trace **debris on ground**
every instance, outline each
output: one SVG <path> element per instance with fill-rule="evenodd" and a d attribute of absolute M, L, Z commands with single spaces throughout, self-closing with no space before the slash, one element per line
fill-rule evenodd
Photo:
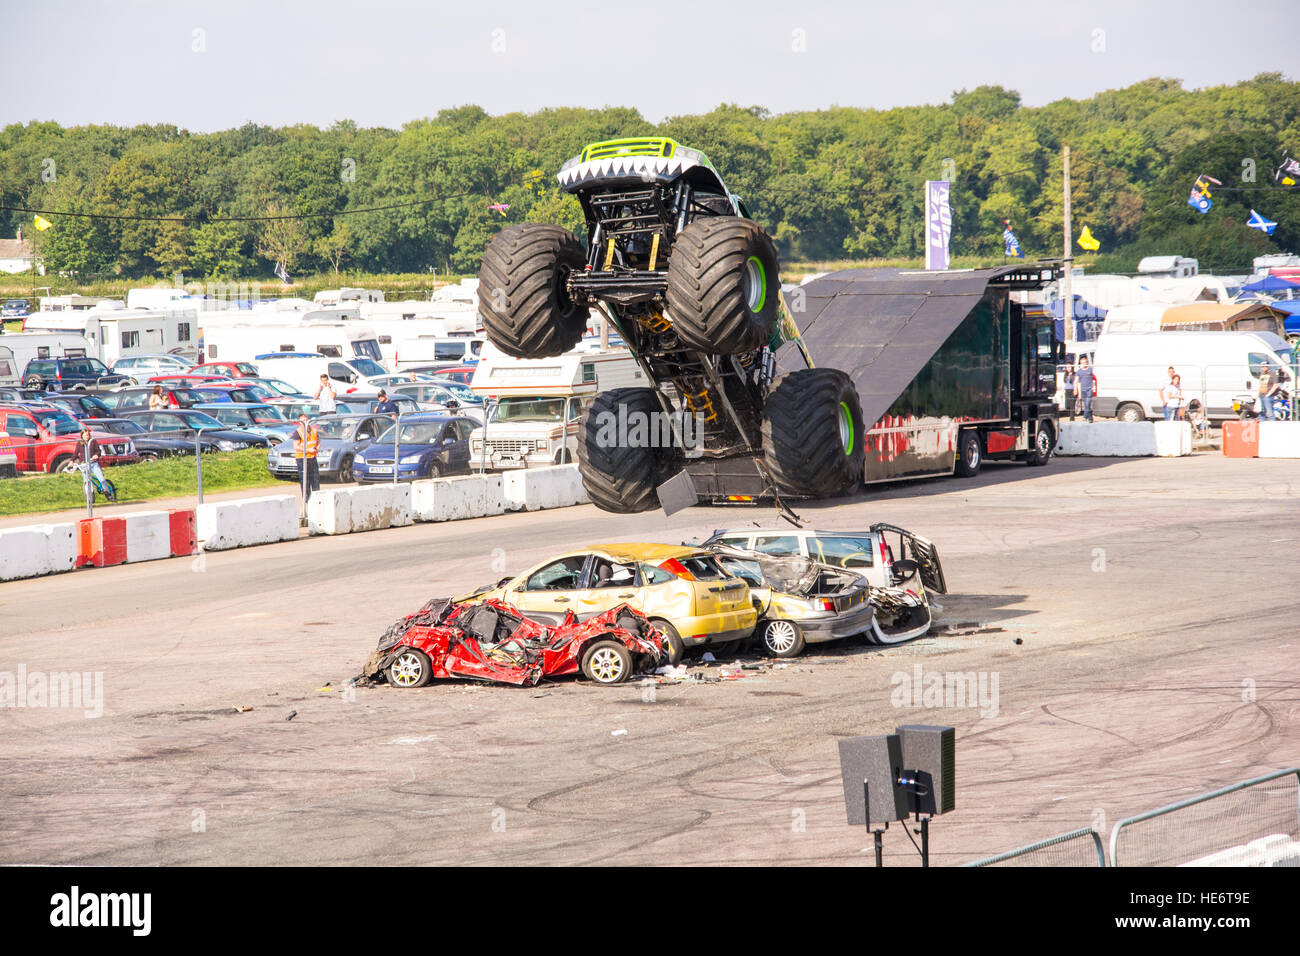
<path fill-rule="evenodd" d="M 611 736 L 618 736 L 627 735 L 628 731 L 625 729 L 620 728 L 611 732 Z"/>
<path fill-rule="evenodd" d="M 287 721 L 291 721 L 297 716 L 298 712 L 294 710 L 287 715 L 285 719 Z"/>
<path fill-rule="evenodd" d="M 232 705 L 235 712 L 240 713 L 251 711 L 253 708 L 249 706 Z"/>
<path fill-rule="evenodd" d="M 702 656 L 701 660 L 705 663 L 711 663 L 716 662 L 716 657 L 710 652 L 705 652 Z"/>

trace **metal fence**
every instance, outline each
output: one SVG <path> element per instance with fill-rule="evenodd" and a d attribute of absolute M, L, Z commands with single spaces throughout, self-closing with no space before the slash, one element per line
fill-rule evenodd
<path fill-rule="evenodd" d="M 1033 843 L 1026 846 L 965 864 L 966 867 L 1016 866 L 1031 867 L 1105 867 L 1106 863 L 1102 839 L 1093 828 L 1085 828 Z"/>
<path fill-rule="evenodd" d="M 1110 835 L 1110 866 L 1166 866 L 1187 863 L 1266 836 L 1280 833 L 1300 840 L 1300 768 L 1288 768 L 1118 821 Z"/>

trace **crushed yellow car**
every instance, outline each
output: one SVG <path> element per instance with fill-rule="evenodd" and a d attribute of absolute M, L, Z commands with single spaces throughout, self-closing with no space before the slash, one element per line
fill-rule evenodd
<path fill-rule="evenodd" d="M 591 546 L 554 556 L 514 577 L 456 600 L 500 599 L 540 621 L 558 623 L 571 610 L 580 621 L 624 602 L 649 618 L 662 635 L 665 662 L 677 664 L 686 648 L 727 643 L 751 636 L 759 616 L 745 581 L 725 571 L 709 548 L 649 543 L 617 543 Z"/>

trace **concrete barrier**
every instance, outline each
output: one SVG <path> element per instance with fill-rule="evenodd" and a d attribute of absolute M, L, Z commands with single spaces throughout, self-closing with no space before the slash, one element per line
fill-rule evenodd
<path fill-rule="evenodd" d="M 78 528 L 75 522 L 28 526 L 0 530 L 0 581 L 19 579 L 69 571 L 76 567 L 78 551 Z"/>
<path fill-rule="evenodd" d="M 1055 454 L 1063 456 L 1130 457 L 1189 455 L 1192 449 L 1192 438 L 1190 422 L 1060 422 L 1060 435 Z"/>
<path fill-rule="evenodd" d="M 503 494 L 503 477 L 494 473 L 417 481 L 411 484 L 410 510 L 416 521 L 427 522 L 455 520 L 501 514 L 506 509 Z"/>
<path fill-rule="evenodd" d="M 1275 834 L 1233 847 L 1179 865 L 1187 867 L 1300 867 L 1300 842 L 1285 834 Z"/>
<path fill-rule="evenodd" d="M 123 530 L 126 552 L 126 559 L 128 563 L 166 558 L 171 556 L 171 533 L 169 512 L 164 511 L 130 513 L 123 516 Z"/>
<path fill-rule="evenodd" d="M 1258 458 L 1259 444 L 1259 423 L 1254 420 L 1243 421 L 1227 420 L 1222 423 L 1222 449 L 1225 457 L 1238 458 Z"/>
<path fill-rule="evenodd" d="M 201 547 L 205 550 L 222 550 L 296 539 L 299 534 L 298 499 L 293 495 L 278 495 L 256 498 L 203 504 L 196 507 L 196 530 Z"/>
<path fill-rule="evenodd" d="M 314 493 L 308 503 L 308 530 L 311 535 L 332 535 L 369 531 L 412 524 L 412 494 L 410 484 L 403 482 L 395 485 L 389 483 L 334 489 Z"/>
<path fill-rule="evenodd" d="M 569 506 L 589 502 L 588 497 L 582 485 L 577 464 L 532 468 L 503 472 L 503 493 L 506 511 L 528 511 Z"/>
<path fill-rule="evenodd" d="M 1300 422 L 1262 421 L 1258 423 L 1259 444 L 1258 449 L 1258 458 L 1300 458 Z"/>

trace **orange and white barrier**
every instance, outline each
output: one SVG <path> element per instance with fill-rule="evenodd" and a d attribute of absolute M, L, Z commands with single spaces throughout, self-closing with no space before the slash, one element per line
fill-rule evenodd
<path fill-rule="evenodd" d="M 83 519 L 78 522 L 78 551 L 76 567 L 103 567 L 194 554 L 196 549 L 194 509 L 177 509 L 169 511 L 139 512 L 97 518 Z"/>

